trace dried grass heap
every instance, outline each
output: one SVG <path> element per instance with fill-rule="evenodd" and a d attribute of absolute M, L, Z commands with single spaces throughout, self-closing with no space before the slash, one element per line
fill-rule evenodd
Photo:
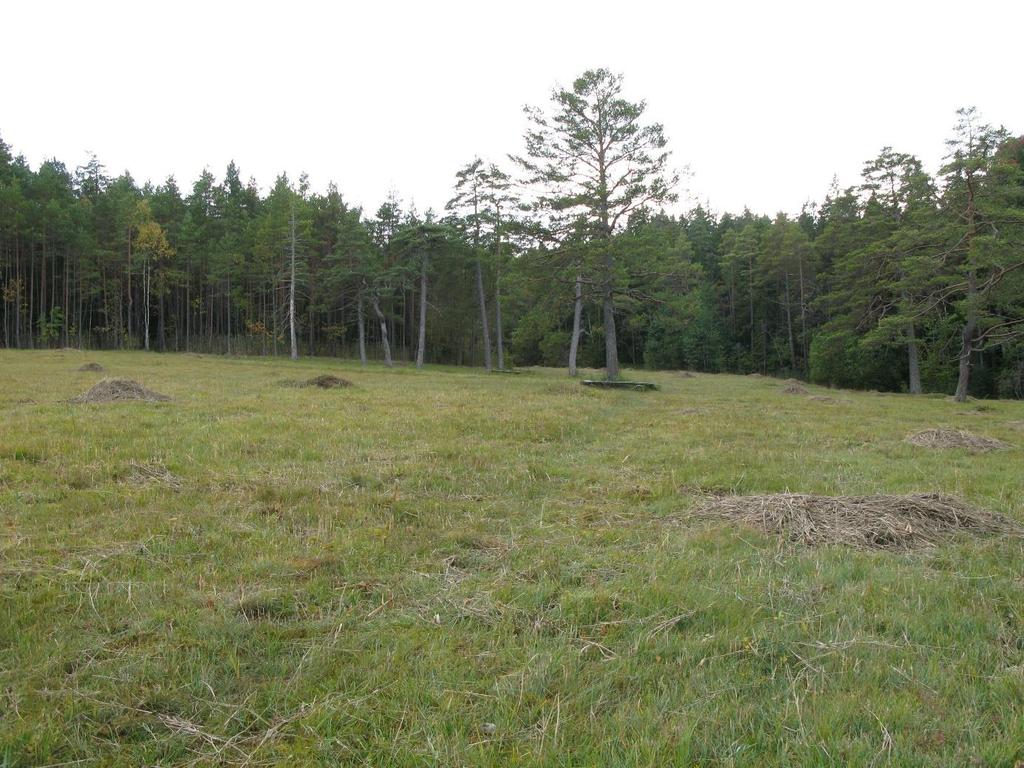
<path fill-rule="evenodd" d="M 323 389 L 344 388 L 352 386 L 351 382 L 345 379 L 331 375 L 319 375 L 301 383 L 301 386 L 310 387 L 315 387 Z"/>
<path fill-rule="evenodd" d="M 90 362 L 82 365 L 77 370 L 80 372 L 102 372 L 105 370 L 102 365 L 94 362 Z"/>
<path fill-rule="evenodd" d="M 343 378 L 332 375 L 322 374 L 306 380 L 284 380 L 279 382 L 280 386 L 300 388 L 306 388 L 313 387 L 323 389 L 330 389 L 345 388 L 353 386 L 351 381 Z"/>
<path fill-rule="evenodd" d="M 808 395 L 809 391 L 798 380 L 790 378 L 786 380 L 783 387 L 780 390 L 781 393 L 795 395 Z"/>
<path fill-rule="evenodd" d="M 850 496 L 822 496 L 799 494 L 781 494 L 758 496 L 729 496 L 712 500 L 696 512 L 701 517 L 734 521 L 785 537 L 791 541 L 811 546 L 843 545 L 857 548 L 900 551 L 933 546 L 960 533 L 983 535 L 999 534 L 1020 536 L 1024 531 L 1011 521 L 997 514 L 974 508 L 960 500 L 938 494 Z"/>
<path fill-rule="evenodd" d="M 134 401 L 157 402 L 171 400 L 168 396 L 149 390 L 134 380 L 119 378 L 104 378 L 86 392 L 72 399 L 71 402 L 79 404 L 88 403 L 105 403 Z"/>
<path fill-rule="evenodd" d="M 1009 444 L 995 438 L 973 434 L 963 430 L 937 428 L 924 430 L 910 435 L 906 438 L 907 442 L 915 446 L 938 449 L 962 448 L 977 452 L 984 452 L 1009 448 Z"/>

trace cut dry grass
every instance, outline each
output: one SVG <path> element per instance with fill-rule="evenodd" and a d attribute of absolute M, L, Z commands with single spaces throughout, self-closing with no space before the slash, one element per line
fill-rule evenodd
<path fill-rule="evenodd" d="M 323 389 L 329 389 L 346 388 L 352 386 L 352 382 L 346 379 L 336 376 L 327 374 L 323 374 L 304 380 L 286 380 L 281 382 L 282 386 L 302 388 L 307 388 L 311 387 Z"/>
<path fill-rule="evenodd" d="M 82 365 L 77 370 L 80 372 L 102 372 L 105 370 L 102 365 L 94 362 L 90 362 Z"/>
<path fill-rule="evenodd" d="M 795 379 L 786 379 L 784 386 L 780 389 L 780 393 L 792 395 L 808 395 L 809 391 L 802 383 Z"/>
<path fill-rule="evenodd" d="M 916 446 L 937 449 L 944 449 L 961 448 L 977 452 L 984 452 L 1011 448 L 1009 444 L 995 438 L 978 435 L 962 430 L 943 428 L 933 428 L 911 434 L 905 439 L 911 444 Z"/>
<path fill-rule="evenodd" d="M 809 546 L 841 545 L 864 549 L 903 550 L 933 546 L 959 533 L 969 533 L 974 535 L 1003 534 L 1019 536 L 1022 529 L 1002 516 L 972 507 L 959 499 L 939 494 L 849 496 L 824 496 L 800 494 L 730 496 L 712 500 L 697 511 L 699 516 L 740 522 Z"/>
<path fill-rule="evenodd" d="M 120 378 L 105 378 L 84 393 L 72 399 L 71 402 L 77 404 L 140 401 L 152 402 L 169 401 L 170 397 L 148 389 L 135 380 Z"/>

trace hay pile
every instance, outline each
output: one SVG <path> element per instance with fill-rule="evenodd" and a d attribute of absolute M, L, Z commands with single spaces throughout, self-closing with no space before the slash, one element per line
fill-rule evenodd
<path fill-rule="evenodd" d="M 313 387 L 324 389 L 346 388 L 352 386 L 352 382 L 336 376 L 323 374 L 306 380 L 285 380 L 280 382 L 281 386 L 302 388 Z"/>
<path fill-rule="evenodd" d="M 937 428 L 924 430 L 910 435 L 906 438 L 907 442 L 916 446 L 936 449 L 963 448 L 977 452 L 984 452 L 1012 447 L 1008 444 L 995 438 L 978 435 L 962 430 Z"/>
<path fill-rule="evenodd" d="M 828 396 L 819 395 L 815 395 L 808 398 L 811 401 L 823 403 L 834 404 L 840 402 L 836 399 Z"/>
<path fill-rule="evenodd" d="M 798 380 L 790 378 L 784 381 L 784 386 L 780 389 L 780 393 L 794 395 L 808 395 L 809 391 Z"/>
<path fill-rule="evenodd" d="M 118 378 L 104 378 L 86 392 L 72 399 L 71 403 L 103 403 L 137 401 L 155 402 L 171 400 L 168 396 L 149 390 L 134 380 Z"/>
<path fill-rule="evenodd" d="M 94 362 L 90 362 L 82 365 L 77 370 L 80 372 L 102 372 L 105 370 L 102 365 Z"/>
<path fill-rule="evenodd" d="M 842 545 L 865 549 L 900 550 L 934 546 L 958 533 L 1023 535 L 1022 529 L 1002 516 L 974 508 L 957 499 L 937 494 L 897 496 L 886 495 L 835 497 L 798 494 L 759 496 L 730 496 L 714 499 L 697 511 L 698 516 L 739 522 L 810 546 Z"/>
<path fill-rule="evenodd" d="M 678 373 L 678 377 L 687 379 L 692 378 L 696 378 L 696 374 L 690 371 L 684 370 Z"/>

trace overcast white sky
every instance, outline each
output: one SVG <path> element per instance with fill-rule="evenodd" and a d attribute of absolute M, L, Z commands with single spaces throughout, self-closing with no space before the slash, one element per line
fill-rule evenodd
<path fill-rule="evenodd" d="M 0 5 L 0 136 L 34 166 L 53 155 L 74 169 L 92 149 L 113 175 L 128 168 L 139 182 L 174 174 L 185 191 L 205 166 L 220 177 L 229 159 L 267 188 L 279 172 L 307 172 L 318 190 L 334 179 L 347 200 L 373 211 L 392 188 L 421 211 L 444 206 L 455 171 L 478 154 L 496 161 L 522 149 L 522 104 L 545 104 L 555 83 L 568 83 L 584 69 L 605 66 L 624 74 L 627 97 L 647 99 L 649 117 L 664 124 L 677 165 L 690 165 L 689 193 L 718 211 L 796 212 L 805 200 L 821 200 L 835 174 L 843 185 L 856 184 L 861 164 L 885 145 L 916 154 L 934 171 L 958 106 L 975 104 L 987 120 L 1024 133 L 1022 25 L 1024 2 L 693 2 L 533 2 L 217 2 L 56 2 L 16 0 Z"/>

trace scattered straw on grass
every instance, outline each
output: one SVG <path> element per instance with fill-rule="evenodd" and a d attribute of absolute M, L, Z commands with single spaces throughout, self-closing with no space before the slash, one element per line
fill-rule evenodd
<path fill-rule="evenodd" d="M 178 478 L 159 462 L 140 463 L 132 461 L 129 465 L 129 472 L 125 478 L 128 483 L 135 485 L 147 485 L 153 483 L 160 484 L 175 489 L 180 489 L 182 484 Z"/>
<path fill-rule="evenodd" d="M 963 430 L 938 428 L 924 430 L 910 435 L 906 438 L 907 442 L 916 446 L 937 449 L 962 448 L 977 452 L 984 452 L 1009 448 L 1009 444 L 995 438 L 973 434 Z"/>
<path fill-rule="evenodd" d="M 828 396 L 818 395 L 813 395 L 808 398 L 808 400 L 815 402 L 830 404 L 835 404 L 841 401 L 834 398 Z"/>
<path fill-rule="evenodd" d="M 94 362 L 90 362 L 82 365 L 77 370 L 80 372 L 102 372 L 105 370 L 102 365 Z"/>
<path fill-rule="evenodd" d="M 149 390 L 134 380 L 119 378 L 104 378 L 86 392 L 72 399 L 71 403 L 105 403 L 135 401 L 157 402 L 171 400 L 168 396 Z"/>
<path fill-rule="evenodd" d="M 1015 430 L 1024 431 L 1024 421 L 1018 420 L 1006 422 L 1006 426 L 1010 428 Z"/>
<path fill-rule="evenodd" d="M 287 380 L 280 382 L 281 386 L 304 388 L 313 387 L 324 389 L 346 388 L 352 386 L 352 382 L 343 378 L 332 375 L 322 374 L 306 380 Z"/>
<path fill-rule="evenodd" d="M 678 377 L 687 379 L 692 378 L 696 378 L 696 374 L 688 370 L 678 371 Z"/>
<path fill-rule="evenodd" d="M 794 395 L 808 395 L 809 391 L 797 380 L 792 378 L 785 380 L 784 385 L 780 390 L 780 393 Z"/>
<path fill-rule="evenodd" d="M 841 545 L 864 549 L 903 550 L 934 546 L 959 533 L 978 535 L 1001 534 L 1019 536 L 1023 533 L 1020 527 L 1002 516 L 972 507 L 961 500 L 937 494 L 850 496 L 833 497 L 799 494 L 781 494 L 760 496 L 729 496 L 712 500 L 696 511 L 698 516 L 734 521 L 783 536 L 792 541 L 812 546 Z"/>

